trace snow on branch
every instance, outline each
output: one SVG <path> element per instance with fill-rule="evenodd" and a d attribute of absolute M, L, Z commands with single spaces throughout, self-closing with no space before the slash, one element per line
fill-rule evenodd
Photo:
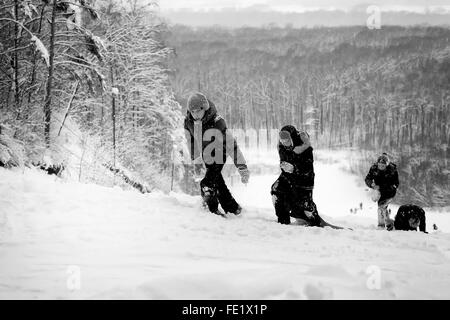
<path fill-rule="evenodd" d="M 86 30 L 85 35 L 85 37 L 86 45 L 89 51 L 94 55 L 101 61 L 105 60 L 101 52 L 102 50 L 106 50 L 105 46 L 101 38 L 92 34 L 90 31 Z"/>
<path fill-rule="evenodd" d="M 47 49 L 40 39 L 33 35 L 31 38 L 31 42 L 33 42 L 36 51 L 40 51 L 39 52 L 41 56 L 45 61 L 48 68 L 50 66 L 49 59 L 49 53 Z"/>
<path fill-rule="evenodd" d="M 30 19 L 34 18 L 33 17 L 33 12 L 37 14 L 39 14 L 39 13 L 36 8 L 31 2 L 32 1 L 22 1 L 20 4 L 20 8 L 26 16 Z"/>

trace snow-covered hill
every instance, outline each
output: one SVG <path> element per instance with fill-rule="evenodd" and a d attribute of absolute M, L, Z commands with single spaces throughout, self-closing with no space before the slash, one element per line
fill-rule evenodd
<path fill-rule="evenodd" d="M 340 162 L 317 162 L 315 198 L 320 213 L 328 222 L 352 227 L 354 231 L 302 227 L 294 224 L 287 226 L 277 224 L 269 194 L 270 186 L 276 178 L 276 173 L 252 177 L 248 187 L 235 182 L 232 191 L 245 210 L 241 216 L 224 219 L 200 210 L 200 198 L 176 193 L 168 195 L 157 193 L 143 195 L 136 192 L 66 181 L 31 170 L 7 170 L 0 168 L 0 298 L 77 299 L 95 298 L 180 299 L 400 299 L 416 298 L 449 299 L 450 292 L 450 212 L 427 210 L 429 235 L 418 232 L 384 231 L 376 230 L 376 205 L 370 201 L 361 180 L 345 172 Z M 441 228 L 435 233 L 431 227 L 434 222 Z M 354 208 L 360 208 L 364 209 L 350 212 Z"/>

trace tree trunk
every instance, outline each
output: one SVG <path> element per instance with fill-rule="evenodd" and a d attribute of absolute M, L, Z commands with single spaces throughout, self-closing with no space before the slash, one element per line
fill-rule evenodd
<path fill-rule="evenodd" d="M 59 130 L 58 132 L 58 136 L 60 136 L 60 134 L 67 118 L 68 114 L 69 114 L 72 107 L 72 103 L 75 97 L 79 87 L 79 81 L 77 81 L 75 88 L 71 97 L 69 101 L 68 106 Z"/>
<path fill-rule="evenodd" d="M 332 145 L 332 141 L 334 125 L 333 108 L 331 107 L 330 106 L 328 110 L 329 114 L 329 119 L 330 123 L 329 130 L 329 141 L 328 145 L 330 149 Z"/>
<path fill-rule="evenodd" d="M 425 108 L 423 104 L 421 106 L 422 118 L 421 116 L 422 121 L 421 126 L 421 147 L 423 148 L 425 144 Z"/>
<path fill-rule="evenodd" d="M 113 166 L 115 169 L 116 163 L 116 115 L 115 92 L 113 92 L 112 95 L 112 134 L 113 154 Z M 111 80 L 111 84 L 114 88 L 114 75 L 113 68 L 111 65 L 110 72 Z"/>
<path fill-rule="evenodd" d="M 410 153 L 412 153 L 413 145 L 413 131 L 412 122 L 413 112 L 410 112 L 409 121 L 409 139 Z"/>
<path fill-rule="evenodd" d="M 19 65 L 18 50 L 17 50 L 19 42 L 19 26 L 16 22 L 14 25 L 14 60 L 14 84 L 15 88 L 14 93 L 14 104 L 15 110 L 18 114 L 18 118 L 20 114 L 20 107 L 19 80 Z M 15 0 L 14 13 L 14 17 L 16 21 L 19 21 L 18 13 L 19 5 L 18 0 Z"/>
<path fill-rule="evenodd" d="M 50 146 L 50 141 L 51 109 L 53 82 L 54 57 L 55 37 L 55 29 L 56 7 L 56 0 L 52 6 L 51 26 L 50 31 L 50 38 L 49 59 L 49 63 L 47 83 L 45 103 L 44 106 L 44 121 L 45 125 L 44 130 L 44 136 L 47 148 Z"/>
<path fill-rule="evenodd" d="M 36 51 L 33 53 L 32 64 L 33 68 L 32 69 L 31 76 L 30 87 L 33 87 L 35 82 L 36 76 L 37 58 L 38 54 Z M 44 16 L 44 11 L 46 7 L 46 4 L 44 3 L 40 14 L 41 14 L 39 21 L 39 25 L 37 33 L 40 34 L 41 32 L 42 27 L 42 23 Z M 27 110 L 29 107 L 30 101 L 31 103 L 32 90 L 29 90 L 27 102 Z"/>

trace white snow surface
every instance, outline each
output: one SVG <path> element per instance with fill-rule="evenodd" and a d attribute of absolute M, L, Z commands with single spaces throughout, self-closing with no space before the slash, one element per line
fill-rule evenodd
<path fill-rule="evenodd" d="M 273 158 L 274 173 L 252 177 L 247 187 L 234 181 L 231 192 L 244 208 L 242 215 L 225 219 L 201 210 L 200 198 L 178 193 L 153 193 L 144 195 L 136 192 L 64 180 L 30 169 L 0 170 L 0 299 L 446 299 L 450 298 L 450 209 L 427 208 L 427 229 L 430 233 L 377 230 L 376 205 L 371 200 L 361 178 L 352 175 L 345 170 L 345 154 L 316 151 L 316 183 L 314 198 L 322 217 L 330 223 L 350 227 L 354 231 L 277 224 L 271 201 L 270 187 L 278 175 L 276 155 L 269 155 L 263 159 Z M 73 265 L 79 271 L 76 275 L 79 287 L 71 287 Z M 364 209 L 351 212 L 362 203 Z M 434 223 L 440 228 L 437 232 L 431 228 Z M 396 212 L 397 206 L 391 205 L 392 213 Z"/>

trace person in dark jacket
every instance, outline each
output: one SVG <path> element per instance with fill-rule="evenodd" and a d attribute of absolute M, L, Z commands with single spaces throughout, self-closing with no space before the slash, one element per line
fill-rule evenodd
<path fill-rule="evenodd" d="M 310 142 L 309 135 L 305 132 L 298 132 L 294 126 L 288 125 L 282 128 L 279 135 L 278 153 L 279 151 L 281 173 L 279 177 L 274 183 L 271 188 L 272 200 L 279 223 L 284 224 L 290 224 L 291 217 L 303 220 L 307 225 L 320 227 L 327 226 L 340 229 L 340 227 L 333 226 L 327 223 L 319 216 L 317 207 L 312 198 L 315 176 L 313 162 L 313 149 Z"/>
<path fill-rule="evenodd" d="M 378 207 L 378 227 L 385 228 L 387 223 L 392 220 L 389 217 L 388 206 L 392 201 L 396 194 L 399 184 L 398 172 L 395 164 L 390 161 L 387 154 L 383 153 L 371 167 L 365 179 L 365 182 L 368 187 L 376 190 L 379 192 Z"/>
<path fill-rule="evenodd" d="M 234 138 L 227 129 L 225 121 L 217 112 L 216 106 L 199 91 L 190 95 L 187 105 L 187 114 L 184 122 L 184 126 L 189 149 L 196 173 L 199 174 L 204 164 L 206 168 L 206 172 L 204 177 L 200 182 L 201 195 L 205 204 L 212 213 L 220 215 L 224 215 L 217 206 L 220 204 L 226 213 L 240 214 L 242 209 L 233 197 L 226 185 L 221 172 L 228 155 L 232 158 L 235 165 L 241 177 L 241 181 L 246 184 L 249 180 L 249 171 L 245 159 Z"/>
<path fill-rule="evenodd" d="M 397 230 L 410 231 L 417 231 L 417 227 L 422 232 L 426 233 L 426 223 L 425 212 L 420 206 L 410 204 L 406 204 L 399 207 L 397 214 L 395 218 L 393 227 Z M 392 227 L 388 229 L 392 231 Z"/>

